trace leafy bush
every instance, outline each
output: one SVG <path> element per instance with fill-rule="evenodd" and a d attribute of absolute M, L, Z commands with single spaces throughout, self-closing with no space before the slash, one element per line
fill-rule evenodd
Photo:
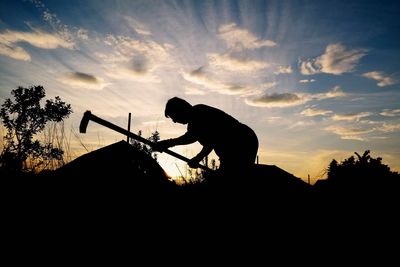
<path fill-rule="evenodd" d="M 400 175 L 396 172 L 392 172 L 388 166 L 382 163 L 382 157 L 374 158 L 370 156 L 370 150 L 367 150 L 361 155 L 355 152 L 356 158 L 352 156 L 344 160 L 340 163 L 333 159 L 328 168 L 328 179 L 332 181 L 340 181 L 351 182 L 351 180 L 357 180 L 362 179 L 364 183 L 368 180 L 384 179 L 387 178 L 400 177 Z"/>
<path fill-rule="evenodd" d="M 11 91 L 15 100 L 8 99 L 1 105 L 0 116 L 7 132 L 4 138 L 4 145 L 3 150 L 0 156 L 0 165 L 3 170 L 7 170 L 13 172 L 33 172 L 51 160 L 62 160 L 64 151 L 58 147 L 54 147 L 51 142 L 42 142 L 33 139 L 35 135 L 43 131 L 48 122 L 60 123 L 72 113 L 71 105 L 64 102 L 57 96 L 53 99 L 46 100 L 44 107 L 41 106 L 41 102 L 45 95 L 45 89 L 40 86 L 32 86 L 28 88 L 20 87 Z"/>

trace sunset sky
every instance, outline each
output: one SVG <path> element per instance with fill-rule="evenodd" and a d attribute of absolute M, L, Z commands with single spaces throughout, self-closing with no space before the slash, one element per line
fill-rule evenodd
<path fill-rule="evenodd" d="M 254 129 L 260 141 L 259 163 L 275 165 L 306 180 L 309 173 L 312 182 L 324 176 L 324 171 L 333 158 L 340 160 L 369 149 L 373 157 L 380 156 L 393 170 L 400 171 L 400 1 L 394 1 L 199 1 L 154 1 L 148 0 L 100 1 L 70 0 L 66 1 L 0 0 L 0 103 L 11 97 L 10 91 L 18 86 L 43 85 L 49 98 L 56 96 L 71 104 L 74 112 L 66 122 L 66 128 L 71 135 L 71 146 L 76 156 L 85 153 L 82 142 L 90 151 L 125 138 L 119 134 L 93 123 L 89 125 L 87 134 L 78 134 L 79 123 L 85 110 L 123 127 L 127 127 L 128 113 L 132 112 L 132 132 L 142 131 L 145 138 L 157 130 L 163 139 L 179 136 L 185 132 L 187 126 L 176 124 L 164 117 L 165 102 L 171 97 L 178 96 L 193 104 L 203 103 L 220 108 Z M 172 176 L 185 173 L 186 165 L 181 161 L 163 154 L 159 158 L 160 165 Z M 172 150 L 190 158 L 200 150 L 200 145 L 174 147 Z M 231 140 L 233 145 L 241 140 Z"/>

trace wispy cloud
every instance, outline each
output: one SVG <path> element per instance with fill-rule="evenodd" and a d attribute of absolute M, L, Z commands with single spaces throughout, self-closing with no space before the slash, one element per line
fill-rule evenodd
<path fill-rule="evenodd" d="M 103 79 L 90 74 L 79 72 L 71 72 L 73 73 L 68 73 L 59 78 L 59 82 L 60 81 L 65 84 L 73 87 L 86 89 L 93 90 L 100 90 L 109 84 L 105 83 Z"/>
<path fill-rule="evenodd" d="M 319 66 L 315 63 L 316 61 L 316 59 L 308 59 L 306 60 L 300 60 L 299 62 L 299 66 L 301 74 L 305 75 L 309 75 L 321 73 L 321 66 Z"/>
<path fill-rule="evenodd" d="M 328 110 L 319 109 L 315 108 L 308 108 L 304 110 L 299 114 L 309 117 L 316 116 L 322 116 L 327 115 L 332 113 L 332 111 Z"/>
<path fill-rule="evenodd" d="M 335 121 L 357 121 L 361 119 L 361 118 L 368 117 L 374 114 L 370 112 L 359 112 L 361 113 L 356 113 L 340 114 L 336 114 L 332 116 L 332 119 Z"/>
<path fill-rule="evenodd" d="M 299 105 L 304 103 L 308 101 L 307 100 L 306 98 L 300 95 L 292 93 L 273 93 L 271 94 L 265 94 L 255 98 L 251 99 L 246 99 L 245 101 L 248 105 L 260 107 L 286 107 Z"/>
<path fill-rule="evenodd" d="M 0 34 L 0 54 L 6 56 L 19 60 L 27 61 L 31 61 L 31 55 L 22 47 L 17 44 L 24 42 L 36 47 L 43 49 L 55 49 L 59 47 L 69 49 L 74 49 L 75 43 L 67 41 L 62 38 L 57 34 L 48 33 L 38 29 L 35 29 L 31 32 L 23 32 L 6 30 L 6 31 Z"/>
<path fill-rule="evenodd" d="M 329 91 L 325 93 L 314 94 L 312 95 L 311 96 L 312 99 L 319 99 L 319 100 L 323 99 L 336 98 L 341 97 L 345 97 L 349 95 L 343 91 L 340 86 L 336 86 Z"/>
<path fill-rule="evenodd" d="M 279 74 L 289 74 L 293 72 L 293 70 L 291 66 L 290 65 L 288 66 L 277 66 L 275 72 L 274 70 L 274 74 L 278 75 Z"/>
<path fill-rule="evenodd" d="M 304 75 L 308 75 L 322 73 L 327 73 L 337 75 L 353 71 L 361 58 L 366 55 L 367 49 L 357 49 L 347 50 L 346 47 L 339 43 L 335 43 L 327 46 L 324 54 L 315 58 L 304 60 L 300 60 L 300 72 Z"/>
<path fill-rule="evenodd" d="M 385 109 L 380 113 L 379 113 L 380 115 L 389 117 L 393 117 L 400 116 L 400 109 Z"/>
<path fill-rule="evenodd" d="M 146 26 L 129 16 L 124 16 L 123 19 L 131 30 L 137 33 L 139 39 L 125 36 L 109 34 L 105 37 L 97 36 L 96 49 L 92 52 L 100 62 L 108 77 L 112 79 L 127 79 L 142 82 L 159 83 L 161 80 L 155 73 L 159 68 L 171 65 L 172 59 L 169 52 L 172 47 L 170 44 L 161 44 L 150 39 L 152 34 Z M 62 39 L 75 43 L 79 40 L 86 41 L 90 39 L 88 30 L 63 24 L 56 14 L 51 12 L 41 0 L 31 0 L 42 14 L 43 20 L 47 22 Z M 105 47 L 100 46 L 105 45 Z"/>
<path fill-rule="evenodd" d="M 206 93 L 202 90 L 198 88 L 190 86 L 185 86 L 184 88 L 185 92 L 183 92 L 187 95 L 205 95 Z"/>
<path fill-rule="evenodd" d="M 263 83 L 261 86 L 261 87 L 264 91 L 268 89 L 270 89 L 274 87 L 279 83 L 276 82 L 271 82 L 267 83 Z"/>
<path fill-rule="evenodd" d="M 347 114 L 336 117 L 336 120 L 333 115 L 334 121 L 337 121 L 341 124 L 335 125 L 331 125 L 324 128 L 325 130 L 333 133 L 340 136 L 341 139 L 346 139 L 363 141 L 367 141 L 371 139 L 385 139 L 388 137 L 381 134 L 386 134 L 400 131 L 400 123 L 397 121 L 388 122 L 386 121 L 380 121 L 362 120 L 360 119 L 374 114 L 367 112 L 362 112 L 355 114 Z"/>
<path fill-rule="evenodd" d="M 236 50 L 251 49 L 255 49 L 265 47 L 274 47 L 277 45 L 274 41 L 268 40 L 263 40 L 258 38 L 252 33 L 246 29 L 238 27 L 234 22 L 230 24 L 225 24 L 220 26 L 218 30 L 218 34 L 221 39 L 224 40 L 228 47 L 228 48 Z"/>
<path fill-rule="evenodd" d="M 137 33 L 141 35 L 149 36 L 152 35 L 151 31 L 143 24 L 139 22 L 133 18 L 129 16 L 124 16 L 124 20 L 126 21 L 127 25 Z"/>
<path fill-rule="evenodd" d="M 88 30 L 78 27 L 71 27 L 65 24 L 58 18 L 56 14 L 51 12 L 42 1 L 38 0 L 30 0 L 35 6 L 42 14 L 43 20 L 48 23 L 55 33 L 63 39 L 69 42 L 74 42 L 78 39 L 84 40 L 88 40 L 89 38 L 88 34 Z"/>
<path fill-rule="evenodd" d="M 347 127 L 335 125 L 333 125 L 326 127 L 325 130 L 333 133 L 340 136 L 341 139 L 350 140 L 366 141 L 367 139 L 364 135 L 372 132 L 376 129 L 372 128 L 367 128 L 357 127 L 351 126 Z"/>
<path fill-rule="evenodd" d="M 78 38 L 83 40 L 87 40 L 89 39 L 88 30 L 80 28 L 80 29 L 77 30 L 77 34 Z"/>
<path fill-rule="evenodd" d="M 387 133 L 398 131 L 400 130 L 400 123 L 385 123 L 387 122 L 383 123 L 382 127 L 379 128 L 380 131 Z"/>
<path fill-rule="evenodd" d="M 288 127 L 288 129 L 297 129 L 306 128 L 312 126 L 316 124 L 316 122 L 311 120 L 306 121 L 302 121 L 300 120 L 301 121 L 297 121 L 293 123 L 293 124 Z"/>
<path fill-rule="evenodd" d="M 142 57 L 146 57 L 153 61 L 160 61 L 164 62 L 170 58 L 169 50 L 173 47 L 168 44 L 161 44 L 152 40 L 140 40 L 125 36 L 115 36 L 110 34 L 102 41 L 107 45 L 113 48 L 113 52 L 106 57 L 104 57 L 107 61 L 112 62 L 125 62 L 131 60 L 135 56 L 141 55 Z"/>
<path fill-rule="evenodd" d="M 271 65 L 266 62 L 251 59 L 244 57 L 236 57 L 231 54 L 227 53 L 228 54 L 221 54 L 211 53 L 207 55 L 210 66 L 216 68 L 222 68 L 229 71 L 246 72 L 256 72 L 266 68 Z"/>
<path fill-rule="evenodd" d="M 377 71 L 373 71 L 371 72 L 363 73 L 362 76 L 379 82 L 376 84 L 380 87 L 383 87 L 395 84 L 396 82 L 394 79 L 388 76 L 387 76 L 382 72 Z"/>
<path fill-rule="evenodd" d="M 215 78 L 209 73 L 205 70 L 204 66 L 199 68 L 189 73 L 182 71 L 181 74 L 184 79 L 194 84 L 202 86 L 206 88 L 207 90 L 229 95 L 245 95 L 258 93 L 259 89 L 254 87 L 237 83 L 233 83 L 225 82 Z"/>
<path fill-rule="evenodd" d="M 133 79 L 142 82 L 160 82 L 160 80 L 155 73 L 156 69 L 165 68 L 172 64 L 173 60 L 169 52 L 172 46 L 168 44 L 160 44 L 152 40 L 139 40 L 124 36 L 115 36 L 110 34 L 103 39 L 104 44 L 112 51 L 105 53 L 95 52 L 96 57 L 103 62 L 104 68 L 108 70 L 107 75 L 112 78 L 117 79 Z"/>
<path fill-rule="evenodd" d="M 303 79 L 298 82 L 300 83 L 311 83 L 317 81 L 314 79 Z"/>
<path fill-rule="evenodd" d="M 273 94 L 265 93 L 251 99 L 247 99 L 245 101 L 248 105 L 260 107 L 287 107 L 300 105 L 308 102 L 314 100 L 321 100 L 325 99 L 343 97 L 348 95 L 341 90 L 340 86 L 335 86 L 333 89 L 325 93 L 314 94 L 294 93 L 271 93 Z"/>
<path fill-rule="evenodd" d="M 189 82 L 194 85 L 203 87 L 207 91 L 230 95 L 246 96 L 259 94 L 263 90 L 268 89 L 276 85 L 276 82 L 269 82 L 265 83 L 265 69 L 278 65 L 275 69 L 275 74 L 286 73 L 290 73 L 293 71 L 291 66 L 284 66 L 258 59 L 261 57 L 253 58 L 251 50 L 267 47 L 273 47 L 277 44 L 270 40 L 262 40 L 246 29 L 238 27 L 235 23 L 221 25 L 218 30 L 218 35 L 225 43 L 228 50 L 222 53 L 206 53 L 207 62 L 201 67 L 190 72 L 184 71 L 180 72 L 185 81 Z M 199 93 L 199 91 L 190 89 L 187 93 Z"/>

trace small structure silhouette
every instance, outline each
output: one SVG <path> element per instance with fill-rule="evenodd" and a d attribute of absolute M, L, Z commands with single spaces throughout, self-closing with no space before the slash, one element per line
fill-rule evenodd
<path fill-rule="evenodd" d="M 85 154 L 79 157 L 57 170 L 55 174 L 64 176 L 72 174 L 76 175 L 77 174 L 85 176 L 102 176 L 106 174 L 111 174 L 114 178 L 119 177 L 115 174 L 121 174 L 121 177 L 137 178 L 139 179 L 149 177 L 159 177 L 163 180 L 168 178 L 166 174 L 159 164 L 148 154 L 136 148 L 125 141 L 123 140 L 115 143 Z"/>

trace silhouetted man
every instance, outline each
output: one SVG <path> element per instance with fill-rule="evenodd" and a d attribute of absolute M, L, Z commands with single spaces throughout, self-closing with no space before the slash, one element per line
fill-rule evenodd
<path fill-rule="evenodd" d="M 220 165 L 219 170 L 224 174 L 229 174 L 234 175 L 248 170 L 255 162 L 258 149 L 258 140 L 256 135 L 252 129 L 224 112 L 216 108 L 202 104 L 192 106 L 189 102 L 177 97 L 174 97 L 168 100 L 165 110 L 165 116 L 171 118 L 174 123 L 188 124 L 186 133 L 179 137 L 161 141 L 157 143 L 156 150 L 163 150 L 178 145 L 185 145 L 193 143 L 197 141 L 203 146 L 202 150 L 188 162 L 190 167 L 195 168 L 199 166 L 199 162 L 206 156 L 214 150 L 220 161 Z"/>

